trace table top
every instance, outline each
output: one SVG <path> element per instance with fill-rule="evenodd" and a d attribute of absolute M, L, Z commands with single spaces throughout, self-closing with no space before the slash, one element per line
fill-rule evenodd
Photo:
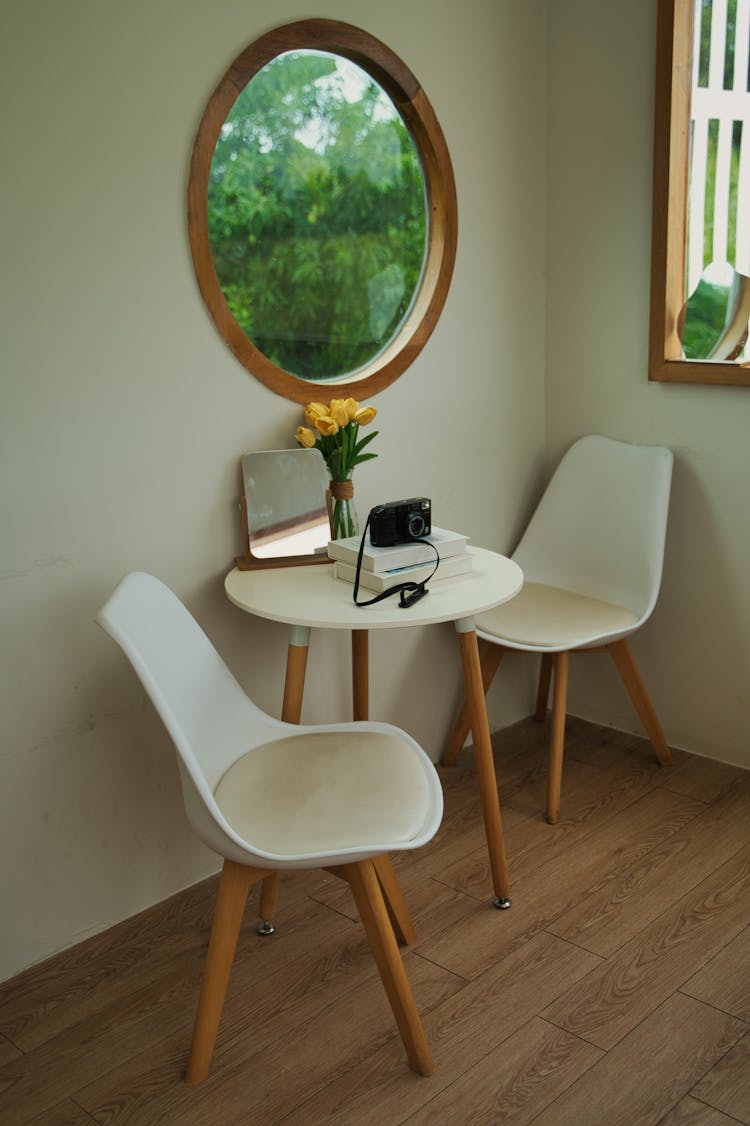
<path fill-rule="evenodd" d="M 516 595 L 523 585 L 523 575 L 519 566 L 507 557 L 471 545 L 468 549 L 473 558 L 473 571 L 465 575 L 428 583 L 428 594 L 409 608 L 400 609 L 398 595 L 364 608 L 353 603 L 353 585 L 335 577 L 333 566 L 319 565 L 246 570 L 233 569 L 225 578 L 225 591 L 229 600 L 241 609 L 267 619 L 298 626 L 339 629 L 378 629 L 430 624 L 469 618 L 504 602 Z M 359 597 L 365 599 L 373 593 L 360 588 Z"/>

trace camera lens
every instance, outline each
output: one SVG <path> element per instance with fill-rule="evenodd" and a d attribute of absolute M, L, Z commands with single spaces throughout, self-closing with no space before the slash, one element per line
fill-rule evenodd
<path fill-rule="evenodd" d="M 412 513 L 409 518 L 408 525 L 409 534 L 414 538 L 420 537 L 424 534 L 426 526 L 423 516 L 419 513 Z"/>

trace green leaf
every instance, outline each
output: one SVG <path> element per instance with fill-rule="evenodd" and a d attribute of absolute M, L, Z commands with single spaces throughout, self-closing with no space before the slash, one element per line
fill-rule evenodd
<path fill-rule="evenodd" d="M 354 449 L 355 454 L 357 454 L 376 437 L 378 436 L 379 431 L 373 431 L 360 441 L 357 444 Z"/>

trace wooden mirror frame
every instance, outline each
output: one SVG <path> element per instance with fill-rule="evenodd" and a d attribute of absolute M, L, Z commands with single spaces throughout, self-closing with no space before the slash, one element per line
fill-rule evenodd
<path fill-rule="evenodd" d="M 299 403 L 336 396 L 362 399 L 384 389 L 409 367 L 429 339 L 445 303 L 455 262 L 457 235 L 457 202 L 453 170 L 443 133 L 426 95 L 409 69 L 385 44 L 358 28 L 342 22 L 322 19 L 306 19 L 277 28 L 252 43 L 233 62 L 211 96 L 199 126 L 191 158 L 188 187 L 188 231 L 194 266 L 201 294 L 222 338 L 243 366 L 274 392 Z M 412 136 L 420 156 L 426 188 L 428 237 L 425 262 L 421 282 L 409 315 L 385 350 L 354 375 L 323 382 L 307 381 L 278 367 L 253 344 L 234 318 L 225 299 L 212 260 L 208 228 L 208 189 L 211 164 L 220 130 L 240 92 L 265 65 L 284 52 L 304 49 L 327 51 L 349 59 L 368 73 L 390 97 Z"/>
<path fill-rule="evenodd" d="M 649 361 L 649 379 L 655 381 L 750 386 L 750 365 L 727 361 L 683 359 L 679 328 L 685 302 L 686 239 L 688 200 L 688 170 L 692 73 L 692 0 L 658 0 L 656 64 L 652 248 Z"/>

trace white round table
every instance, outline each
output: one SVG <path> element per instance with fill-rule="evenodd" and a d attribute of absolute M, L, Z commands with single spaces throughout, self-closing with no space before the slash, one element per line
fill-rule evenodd
<path fill-rule="evenodd" d="M 401 609 L 396 596 L 363 608 L 353 603 L 353 585 L 335 578 L 332 566 L 320 565 L 244 570 L 234 569 L 226 576 L 225 591 L 230 601 L 246 612 L 291 626 L 282 712 L 285 722 L 300 722 L 310 628 L 345 629 L 352 632 L 353 686 L 353 718 L 368 719 L 368 630 L 396 628 L 453 621 L 458 635 L 493 882 L 497 906 L 509 906 L 509 887 L 499 802 L 474 619 L 477 615 L 516 596 L 524 582 L 519 566 L 506 557 L 481 548 L 469 547 L 474 569 L 466 575 L 428 584 L 429 593 L 411 607 Z M 360 598 L 367 598 L 369 593 L 360 589 Z"/>

